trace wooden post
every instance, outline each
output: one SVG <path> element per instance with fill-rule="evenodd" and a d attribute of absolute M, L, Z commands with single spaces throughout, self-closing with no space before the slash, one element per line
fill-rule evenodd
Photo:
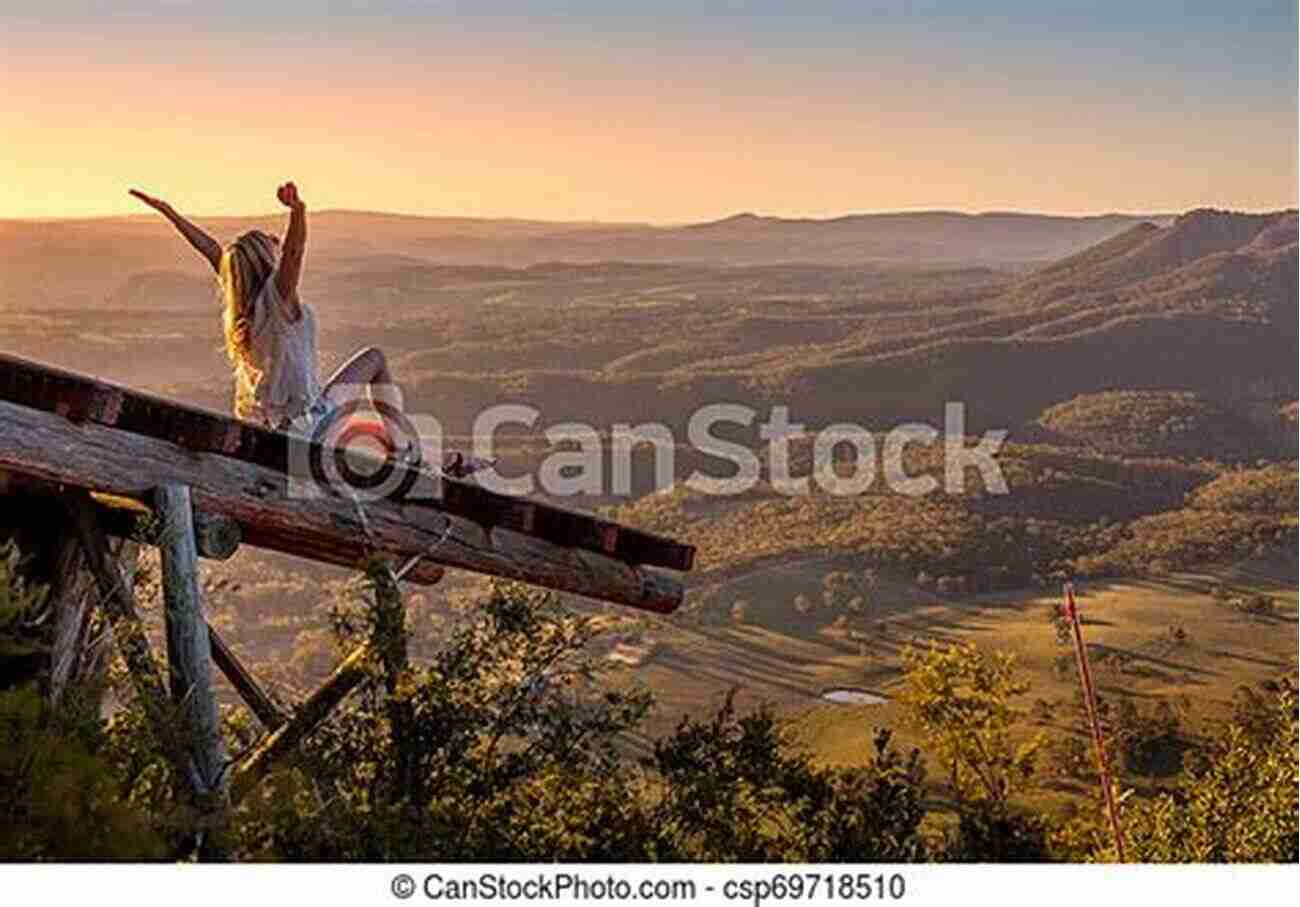
<path fill-rule="evenodd" d="M 101 597 L 96 581 L 89 569 L 74 527 L 66 523 L 67 531 L 56 543 L 53 573 L 50 580 L 50 606 L 55 624 L 49 676 L 48 699 L 54 708 L 71 706 L 91 717 L 98 717 L 102 675 L 106 663 L 110 633 L 104 633 L 99 640 L 91 640 L 96 601 Z M 127 594 L 131 594 L 139 545 L 123 537 L 109 552 L 119 571 Z M 76 690 L 76 696 L 69 702 L 69 692 Z"/>
<path fill-rule="evenodd" d="M 49 593 L 55 626 L 49 677 L 48 700 L 56 709 L 60 706 L 81 661 L 89 627 L 92 595 L 96 594 L 93 577 L 81 569 L 83 555 L 74 535 L 69 535 L 58 541 Z"/>
<path fill-rule="evenodd" d="M 1102 730 L 1097 710 L 1095 691 L 1072 583 L 1066 583 L 1064 588 L 1066 600 L 1066 615 L 1072 626 L 1074 644 L 1086 711 L 1093 739 L 1100 779 L 1119 863 L 1126 862 L 1124 840 L 1118 814 L 1118 806 L 1115 799 Z"/>
<path fill-rule="evenodd" d="M 0 542 L 12 542 L 19 552 L 18 576 L 29 588 L 46 590 L 37 610 L 25 616 L 26 632 L 38 651 L 4 660 L 0 683 L 9 684 L 36 681 L 47 701 L 54 708 L 73 707 L 86 717 L 97 718 L 102 685 L 94 683 L 105 662 L 86 651 L 94 602 L 99 593 L 84 561 L 69 514 L 60 497 L 51 493 L 49 487 L 29 481 L 25 476 L 0 470 Z M 116 554 L 125 562 L 134 556 L 133 546 L 123 545 Z M 102 654 L 102 646 L 93 646 L 94 651 Z M 75 689 L 76 697 L 67 695 Z"/>
<path fill-rule="evenodd" d="M 157 543 L 160 548 L 170 687 L 173 701 L 178 705 L 187 734 L 190 758 L 188 781 L 203 819 L 199 850 L 203 851 L 208 842 L 207 833 L 221 823 L 225 800 L 223 778 L 225 762 L 217 703 L 210 684 L 211 645 L 202 610 L 190 490 L 184 485 L 166 485 L 154 489 L 153 502 L 159 526 Z"/>

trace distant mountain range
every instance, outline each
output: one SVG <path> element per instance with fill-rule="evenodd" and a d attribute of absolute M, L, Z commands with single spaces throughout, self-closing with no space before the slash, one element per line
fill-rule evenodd
<path fill-rule="evenodd" d="M 344 269 L 357 259 L 383 257 L 394 263 L 491 265 L 517 268 L 544 262 L 671 262 L 720 265 L 799 263 L 853 267 L 986 265 L 1019 266 L 1042 264 L 1072 254 L 1146 222 L 1165 223 L 1170 217 L 1113 214 L 1079 217 L 1016 213 L 969 214 L 949 212 L 859 214 L 827 219 L 793 219 L 741 214 L 716 221 L 678 226 L 408 216 L 323 210 L 312 214 L 310 256 L 317 267 Z M 60 278 L 69 290 L 116 284 L 143 270 L 173 269 L 202 273 L 202 266 L 164 220 L 152 214 L 128 217 L 57 221 L 0 221 L 0 304 L 46 293 L 47 262 L 58 261 L 69 271 Z M 274 231 L 283 230 L 283 216 L 197 218 L 204 227 L 223 242 L 252 227 Z"/>
<path fill-rule="evenodd" d="M 967 400 L 1004 424 L 1015 424 L 1048 404 L 1083 393 L 1115 389 L 1185 389 L 1203 393 L 1240 411 L 1256 408 L 1269 423 L 1276 421 L 1279 406 L 1297 395 L 1297 213 L 1294 209 L 1257 215 L 1198 208 L 1162 226 L 1145 222 L 1011 283 L 1003 292 L 968 308 L 956 323 L 884 338 L 864 337 L 809 356 L 789 373 L 791 380 L 811 388 L 810 396 L 825 407 L 831 395 L 858 386 L 872 407 L 899 419 L 923 406 L 920 400 Z"/>
<path fill-rule="evenodd" d="M 1262 288 L 1266 293 L 1271 284 L 1284 291 L 1288 275 L 1294 284 L 1294 259 L 1297 241 L 1297 215 L 1294 210 L 1263 214 L 1246 214 L 1199 208 L 1178 217 L 1163 229 L 1152 223 L 1142 223 L 1102 243 L 1042 269 L 1015 289 L 1014 294 L 1028 303 L 1041 305 L 1059 301 L 1112 294 L 1112 301 L 1142 297 L 1157 298 L 1165 303 L 1194 301 L 1194 297 L 1217 298 Z"/>
<path fill-rule="evenodd" d="M 950 264 L 1016 265 L 1051 261 L 1095 243 L 1154 217 L 1113 214 L 1085 218 L 1013 213 L 969 214 L 936 212 L 863 214 L 824 219 L 796 219 L 760 216 L 746 213 L 711 222 L 674 226 L 638 224 L 551 224 L 527 221 L 485 221 L 445 218 L 392 218 L 331 211 L 317 217 L 328 230 L 369 232 L 366 246 L 388 235 L 404 253 L 443 263 L 480 263 L 518 266 L 551 261 L 584 262 L 611 261 L 700 263 L 730 265 L 801 263 L 844 266 Z"/>

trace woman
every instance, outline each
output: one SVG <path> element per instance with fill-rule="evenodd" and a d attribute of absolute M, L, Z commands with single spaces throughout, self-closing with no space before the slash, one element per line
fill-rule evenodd
<path fill-rule="evenodd" d="M 165 216 L 217 272 L 222 301 L 225 349 L 234 370 L 235 384 L 234 408 L 236 417 L 260 422 L 272 429 L 310 436 L 322 419 L 351 398 L 357 388 L 364 386 L 381 417 L 389 449 L 411 465 L 420 463 L 419 439 L 402 437 L 402 395 L 392 379 L 384 353 L 371 346 L 356 352 L 322 387 L 319 378 L 316 316 L 312 307 L 301 302 L 298 291 L 306 240 L 306 207 L 292 181 L 278 188 L 277 199 L 290 210 L 289 228 L 282 245 L 277 237 L 258 230 L 246 231 L 224 249 L 213 238 L 161 200 L 134 189 L 129 193 Z M 461 465 L 458 456 L 452 467 Z"/>

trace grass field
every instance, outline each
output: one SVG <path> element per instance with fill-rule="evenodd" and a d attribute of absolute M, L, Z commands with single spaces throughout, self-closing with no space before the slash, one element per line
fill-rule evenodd
<path fill-rule="evenodd" d="M 1161 700 L 1183 703 L 1185 734 L 1197 734 L 1229 715 L 1234 690 L 1296 671 L 1297 643 L 1296 563 L 1272 558 L 1149 580 L 1087 584 L 1079 601 L 1099 694 L 1104 698 L 1129 698 L 1149 706 Z M 871 645 L 869 664 L 858 667 L 862 685 L 888 695 L 902 682 L 898 641 L 911 632 L 921 641 L 970 640 L 982 648 L 1012 651 L 1031 687 L 1018 704 L 1027 714 L 1018 729 L 1025 739 L 1040 730 L 1049 735 L 1078 734 L 1079 708 L 1074 698 L 1078 683 L 1070 647 L 1059 643 L 1045 612 L 1059 602 L 1058 595 L 1003 594 L 981 596 L 966 603 L 927 606 L 896 620 L 894 638 Z M 866 760 L 874 727 L 893 728 L 901 742 L 920 745 L 897 704 L 861 707 L 821 704 L 799 707 L 792 703 L 785 707 L 797 739 L 826 764 L 859 764 Z M 1053 777 L 1049 766 L 1041 765 L 1028 804 L 1049 808 L 1095 795 L 1095 789 Z M 1236 592 L 1272 595 L 1278 608 L 1276 616 L 1260 617 L 1237 613 L 1210 594 L 1219 582 Z M 1157 787 L 1159 778 L 1128 776 L 1122 782 L 1142 793 Z M 1048 703 L 1050 717 L 1035 719 L 1029 714 L 1035 699 Z M 1179 642 L 1170 628 L 1181 627 L 1187 635 Z M 1113 653 L 1127 657 L 1123 666 Z"/>
<path fill-rule="evenodd" d="M 828 687 L 851 686 L 893 697 L 903 681 L 901 653 L 907 646 L 968 640 L 985 649 L 1012 651 L 1031 689 L 1015 704 L 1025 712 L 1015 731 L 1024 740 L 1041 730 L 1049 739 L 1082 734 L 1072 647 L 1059 642 L 1047 612 L 1061 601 L 1058 594 L 1035 590 L 982 595 L 963 600 L 943 600 L 903 583 L 882 582 L 868 617 L 849 626 L 800 619 L 787 605 L 792 595 L 810 591 L 829 565 L 821 558 L 782 564 L 736 581 L 750 606 L 744 623 L 687 625 L 682 622 L 649 619 L 623 620 L 621 633 L 654 640 L 640 666 L 628 666 L 619 658 L 611 680 L 648 686 L 656 694 L 657 710 L 631 748 L 644 751 L 652 737 L 668 731 L 684 715 L 707 715 L 733 687 L 742 710 L 767 702 L 785 720 L 794 741 L 827 766 L 865 764 L 876 727 L 889 727 L 904 746 L 923 745 L 896 702 L 860 706 L 829 704 L 819 697 Z M 1295 673 L 1297 653 L 1297 574 L 1295 561 L 1276 556 L 1152 579 L 1086 583 L 1079 589 L 1084 628 L 1100 696 L 1113 702 L 1126 697 L 1146 709 L 1163 700 L 1180 708 L 1182 736 L 1196 736 L 1230 715 L 1235 689 Z M 1045 752 L 1025 803 L 1054 811 L 1072 802 L 1078 806 L 1095 795 L 1095 788 L 1055 773 Z M 1241 614 L 1210 594 L 1217 584 L 1235 593 L 1272 595 L 1277 613 L 1266 617 Z M 1160 787 L 1164 772 L 1124 777 L 1123 784 L 1142 796 Z M 943 803 L 942 771 L 930 765 L 930 779 L 937 803 Z"/>

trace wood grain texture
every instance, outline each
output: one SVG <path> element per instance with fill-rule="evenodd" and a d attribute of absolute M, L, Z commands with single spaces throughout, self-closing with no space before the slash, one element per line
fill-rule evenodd
<path fill-rule="evenodd" d="M 190 782 L 198 799 L 208 798 L 221 788 L 225 758 L 218 708 L 210 677 L 212 656 L 207 624 L 204 616 L 198 574 L 198 555 L 193 526 L 193 513 L 190 490 L 184 485 L 173 484 L 156 487 L 153 497 L 158 526 L 157 539 L 160 555 L 170 694 L 180 713 L 191 760 Z"/>
<path fill-rule="evenodd" d="M 219 414 L 7 354 L 0 354 L 0 400 L 59 415 L 75 423 L 111 426 L 125 432 L 172 443 L 188 451 L 218 454 L 285 475 L 299 470 L 314 457 L 320 461 L 328 455 L 317 445 Z M 426 474 L 396 465 L 397 484 L 415 487 L 404 503 L 415 503 L 490 527 L 500 527 L 536 536 L 557 545 L 600 552 L 625 562 L 685 571 L 692 568 L 696 550 L 688 545 L 587 514 L 494 492 L 473 482 L 440 477 L 432 490 Z"/>
<path fill-rule="evenodd" d="M 172 725 L 173 714 L 168 705 L 168 696 L 144 628 L 135 608 L 132 593 L 109 549 L 107 537 L 97 523 L 93 503 L 83 490 L 66 495 L 64 502 L 89 569 L 100 591 L 100 605 L 109 619 L 117 646 L 127 666 L 134 690 L 178 780 L 183 784 L 189 773 L 189 758 Z"/>
<path fill-rule="evenodd" d="M 590 550 L 565 547 L 525 533 L 485 525 L 418 504 L 396 505 L 387 501 L 361 502 L 335 495 L 304 497 L 294 494 L 288 477 L 273 470 L 222 455 L 184 450 L 169 442 L 125 432 L 89 421 L 78 424 L 52 413 L 0 401 L 0 467 L 48 482 L 138 497 L 160 484 L 188 484 L 194 506 L 207 513 L 227 516 L 239 523 L 245 543 L 334 563 L 360 566 L 371 551 L 403 560 L 418 553 L 429 562 L 522 581 L 658 613 L 670 613 L 681 604 L 682 584 L 669 576 Z"/>

